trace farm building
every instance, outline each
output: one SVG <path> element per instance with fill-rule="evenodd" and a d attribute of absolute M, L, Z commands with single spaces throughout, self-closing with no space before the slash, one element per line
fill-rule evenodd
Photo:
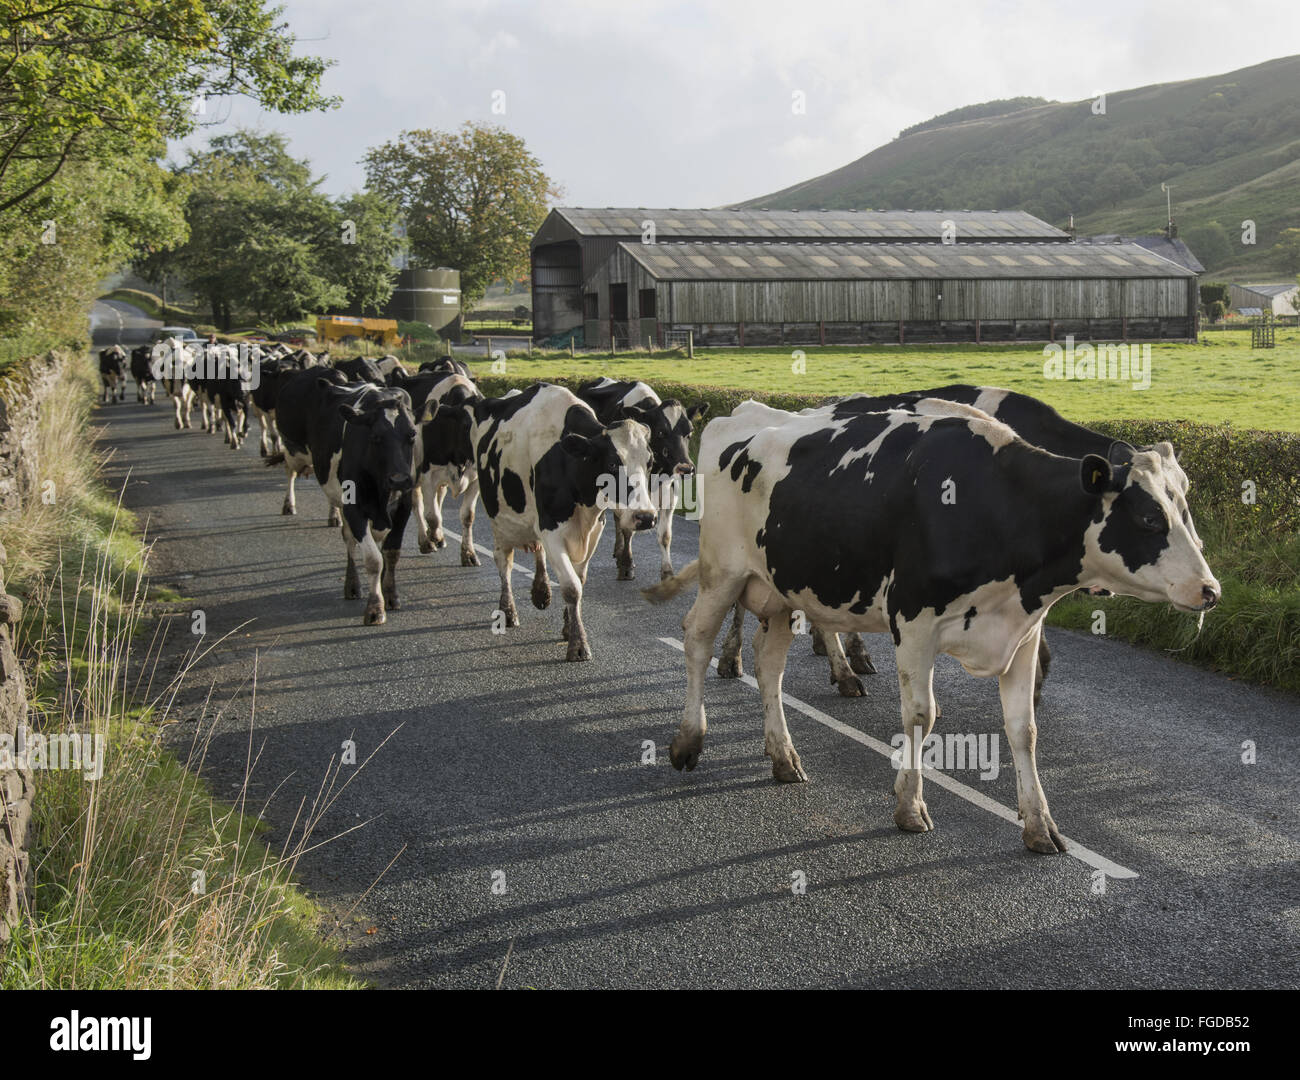
<path fill-rule="evenodd" d="M 894 211 L 698 210 L 631 208 L 556 208 L 545 219 L 531 243 L 531 270 L 535 335 L 542 340 L 571 332 L 585 323 L 584 296 L 590 292 L 588 284 L 622 242 L 641 243 L 652 225 L 655 242 L 902 243 L 942 243 L 948 226 L 950 237 L 959 244 L 989 241 L 1067 243 L 1070 235 L 1027 213 L 988 211 Z"/>
<path fill-rule="evenodd" d="M 1111 234 L 1078 239 L 1078 243 L 1124 244 L 1133 243 L 1141 246 L 1153 253 L 1192 270 L 1199 275 L 1205 272 L 1205 268 L 1184 241 L 1176 237 L 1171 238 L 1163 234 L 1128 236 Z"/>
<path fill-rule="evenodd" d="M 1244 314 L 1270 313 L 1276 316 L 1296 316 L 1300 307 L 1300 285 L 1293 283 L 1229 285 L 1229 309 Z"/>
<path fill-rule="evenodd" d="M 758 345 L 1019 340 L 1051 340 L 1071 334 L 1080 339 L 1193 338 L 1197 305 L 1195 271 L 1132 243 L 1073 243 L 1067 234 L 1024 213 L 871 211 L 860 212 L 587 210 L 554 210 L 533 241 L 534 331 L 541 340 L 580 329 L 587 345 L 663 343 L 688 330 L 701 345 Z M 655 243 L 642 243 L 640 224 L 655 222 Z M 955 224 L 954 242 L 942 243 L 944 222 Z"/>

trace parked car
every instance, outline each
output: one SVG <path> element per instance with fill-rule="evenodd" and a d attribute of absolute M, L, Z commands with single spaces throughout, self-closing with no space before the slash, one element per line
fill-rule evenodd
<path fill-rule="evenodd" d="M 154 343 L 178 336 L 183 341 L 198 341 L 198 335 L 192 328 L 172 326 L 165 326 L 154 329 L 150 341 Z"/>

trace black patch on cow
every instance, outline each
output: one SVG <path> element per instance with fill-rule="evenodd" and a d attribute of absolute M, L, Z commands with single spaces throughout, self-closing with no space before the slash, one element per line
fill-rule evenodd
<path fill-rule="evenodd" d="M 510 509 L 517 513 L 522 513 L 526 507 L 526 496 L 523 482 L 517 474 L 509 469 L 505 469 L 502 475 L 501 484 L 501 493 Z"/>
<path fill-rule="evenodd" d="M 963 630 L 967 632 L 970 628 L 971 622 L 977 614 L 977 610 L 975 606 L 972 605 L 967 611 L 964 616 L 963 625 Z"/>
<path fill-rule="evenodd" d="M 1115 504 L 1105 526 L 1099 535 L 1098 542 L 1102 551 L 1119 554 L 1129 572 L 1135 572 L 1139 567 L 1155 563 L 1169 544 L 1168 533 L 1169 523 L 1158 501 L 1137 484 L 1130 484 L 1116 497 Z M 1159 522 L 1155 528 L 1151 527 L 1151 521 Z"/>
<path fill-rule="evenodd" d="M 901 620 L 912 621 L 928 608 L 941 615 L 953 601 L 992 581 L 1013 579 L 1026 612 L 1034 612 L 1057 587 L 1077 581 L 1081 575 L 1086 524 L 1100 508 L 1100 500 L 1079 490 L 1079 461 L 1053 457 L 1017 441 L 997 451 L 962 418 L 939 418 L 923 433 L 914 422 L 902 424 L 883 437 L 875 453 L 840 464 L 849 452 L 860 451 L 886 431 L 891 414 L 845 415 L 843 426 L 815 431 L 795 441 L 787 456 L 787 474 L 773 486 L 765 528 L 766 561 L 776 589 L 788 596 L 808 589 L 825 606 L 863 615 L 886 584 L 886 609 L 896 644 Z M 949 506 L 933 495 L 949 477 L 962 492 L 979 493 Z M 833 524 L 827 521 L 826 507 L 834 507 Z"/>

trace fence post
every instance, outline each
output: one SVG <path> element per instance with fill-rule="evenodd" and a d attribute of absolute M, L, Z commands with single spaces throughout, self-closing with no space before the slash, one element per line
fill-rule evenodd
<path fill-rule="evenodd" d="M 694 359 L 693 329 L 688 329 L 688 358 Z"/>
<path fill-rule="evenodd" d="M 571 357 L 576 357 L 576 350 L 575 346 L 576 338 L 571 334 L 569 343 L 570 347 L 570 353 Z"/>

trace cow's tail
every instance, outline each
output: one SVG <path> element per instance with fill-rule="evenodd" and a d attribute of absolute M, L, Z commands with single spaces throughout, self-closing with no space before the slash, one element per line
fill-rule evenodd
<path fill-rule="evenodd" d="M 285 462 L 285 454 L 282 452 L 278 452 L 267 457 L 264 462 L 264 466 L 271 467 L 277 465 L 283 465 Z"/>
<path fill-rule="evenodd" d="M 680 572 L 671 577 L 665 579 L 654 586 L 641 590 L 643 597 L 648 601 L 656 604 L 665 602 L 673 598 L 685 588 L 697 582 L 699 577 L 699 560 L 696 559 L 683 568 Z"/>

